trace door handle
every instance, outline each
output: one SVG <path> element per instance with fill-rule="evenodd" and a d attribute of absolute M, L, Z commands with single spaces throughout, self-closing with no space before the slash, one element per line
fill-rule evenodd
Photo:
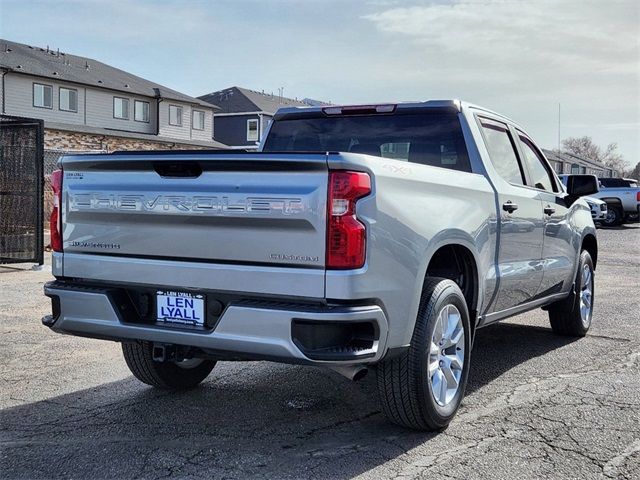
<path fill-rule="evenodd" d="M 507 211 L 508 213 L 512 213 L 516 210 L 518 209 L 518 205 L 509 200 L 502 205 L 503 210 Z"/>
<path fill-rule="evenodd" d="M 545 214 L 550 216 L 551 215 L 556 212 L 555 208 L 554 208 L 549 205 L 547 205 L 543 210 Z"/>

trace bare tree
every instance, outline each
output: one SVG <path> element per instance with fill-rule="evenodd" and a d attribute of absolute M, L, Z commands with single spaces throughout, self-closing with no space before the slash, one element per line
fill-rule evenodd
<path fill-rule="evenodd" d="M 632 178 L 638 180 L 640 179 L 640 162 L 638 162 L 633 169 L 630 169 L 624 172 L 624 176 L 628 178 Z"/>
<path fill-rule="evenodd" d="M 623 172 L 629 165 L 620 152 L 617 151 L 617 143 L 611 143 L 604 149 L 594 143 L 591 137 L 587 136 L 581 137 L 571 137 L 562 141 L 562 150 L 596 161 L 601 162 L 608 167 L 618 171 Z"/>

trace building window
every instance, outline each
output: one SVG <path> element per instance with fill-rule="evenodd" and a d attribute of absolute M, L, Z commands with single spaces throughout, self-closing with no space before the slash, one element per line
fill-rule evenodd
<path fill-rule="evenodd" d="M 114 118 L 129 120 L 129 99 L 125 98 L 118 97 L 114 97 L 113 108 L 113 114 Z"/>
<path fill-rule="evenodd" d="M 142 122 L 149 123 L 149 103 L 143 101 L 135 100 L 134 105 L 134 120 L 138 122 Z"/>
<path fill-rule="evenodd" d="M 193 110 L 192 127 L 195 130 L 204 130 L 205 126 L 205 112 L 203 111 Z"/>
<path fill-rule="evenodd" d="M 182 126 L 182 121 L 183 111 L 182 107 L 174 105 L 169 105 L 169 124 L 176 126 Z"/>
<path fill-rule="evenodd" d="M 35 83 L 33 85 L 33 107 L 53 109 L 52 98 L 53 86 Z"/>
<path fill-rule="evenodd" d="M 77 97 L 77 90 L 61 87 L 59 89 L 59 109 L 63 111 L 74 112 L 78 112 Z"/>
<path fill-rule="evenodd" d="M 248 119 L 247 122 L 247 141 L 252 141 L 254 142 L 259 140 L 259 119 Z"/>

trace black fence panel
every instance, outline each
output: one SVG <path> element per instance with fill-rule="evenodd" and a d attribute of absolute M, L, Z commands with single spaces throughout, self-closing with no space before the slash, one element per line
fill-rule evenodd
<path fill-rule="evenodd" d="M 43 152 L 44 130 L 42 120 L 13 117 L 1 115 L 0 120 L 0 264 L 31 262 L 43 264 Z"/>

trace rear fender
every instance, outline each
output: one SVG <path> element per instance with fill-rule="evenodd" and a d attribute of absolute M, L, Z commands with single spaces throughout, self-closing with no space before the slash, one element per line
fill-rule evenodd
<path fill-rule="evenodd" d="M 468 249 L 472 253 L 474 261 L 476 265 L 477 278 L 475 280 L 477 287 L 477 295 L 475 308 L 476 312 L 480 312 L 485 292 L 485 280 L 480 273 L 482 269 L 477 250 L 473 237 L 464 231 L 456 229 L 448 229 L 438 233 L 430 240 L 426 249 L 422 254 L 418 272 L 414 286 L 414 291 L 413 298 L 410 310 L 410 320 L 406 324 L 407 329 L 404 334 L 404 343 L 409 345 L 414 330 L 424 283 L 429 264 L 434 255 L 440 248 L 450 245 L 462 246 Z"/>

